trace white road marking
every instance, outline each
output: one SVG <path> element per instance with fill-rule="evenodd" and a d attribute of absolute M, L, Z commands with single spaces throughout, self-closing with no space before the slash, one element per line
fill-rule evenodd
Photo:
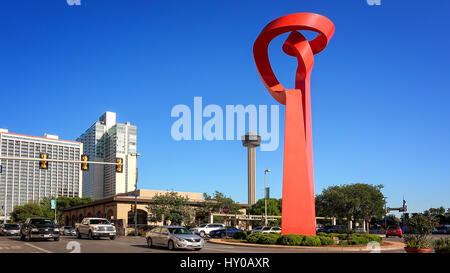
<path fill-rule="evenodd" d="M 34 248 L 43 252 L 48 253 L 52 253 L 52 252 L 42 248 L 36 246 L 28 243 L 23 243 L 26 245 Z"/>

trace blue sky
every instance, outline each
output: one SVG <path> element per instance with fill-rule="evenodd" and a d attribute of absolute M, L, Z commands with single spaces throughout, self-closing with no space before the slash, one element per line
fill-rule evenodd
<path fill-rule="evenodd" d="M 0 12 L 0 116 L 0 128 L 8 128 L 10 132 L 42 136 L 45 132 L 58 135 L 63 139 L 74 140 L 106 110 L 117 112 L 119 122 L 129 121 L 138 126 L 138 136 L 140 188 L 212 193 L 216 189 L 244 204 L 247 200 L 247 182 L 246 151 L 239 141 L 174 141 L 169 133 L 175 119 L 170 116 L 171 108 L 179 103 L 193 107 L 194 96 L 202 96 L 203 104 L 232 105 L 271 105 L 276 103 L 263 86 L 255 67 L 252 52 L 253 42 L 266 24 L 277 17 L 295 12 L 314 12 L 327 16 L 335 23 L 336 33 L 327 48 L 315 58 L 315 66 L 312 73 L 312 105 L 315 187 L 316 194 L 327 186 L 359 182 L 384 185 L 384 193 L 388 198 L 388 206 L 398 207 L 405 196 L 409 210 L 414 212 L 440 206 L 450 207 L 450 132 L 449 55 L 450 39 L 448 35 L 450 2 L 444 0 L 424 1 L 381 1 L 381 6 L 368 6 L 365 0 L 341 1 L 326 0 L 266 1 L 195 1 L 81 0 L 81 6 L 68 6 L 65 0 L 3 0 Z M 268 177 L 272 197 L 282 197 L 282 140 L 279 148 L 272 152 L 257 152 L 257 198 L 263 197 L 263 171 L 268 168 L 273 171 Z M 271 43 L 270 56 L 276 74 L 286 87 L 293 87 L 296 60 L 281 52 L 282 36 Z M 284 107 L 280 107 L 280 121 L 281 141 L 284 125 Z"/>

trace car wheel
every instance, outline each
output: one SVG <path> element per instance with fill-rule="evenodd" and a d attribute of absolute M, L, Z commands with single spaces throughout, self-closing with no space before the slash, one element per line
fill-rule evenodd
<path fill-rule="evenodd" d="M 149 238 L 147 238 L 147 245 L 150 249 L 151 248 L 153 247 L 152 243 L 152 240 L 149 236 Z"/>
<path fill-rule="evenodd" d="M 88 235 L 88 239 L 91 240 L 93 240 L 94 239 L 91 231 L 89 231 Z"/>
<path fill-rule="evenodd" d="M 174 243 L 171 239 L 168 243 L 168 249 L 170 250 L 174 250 L 175 246 L 174 248 Z"/>
<path fill-rule="evenodd" d="M 115 240 L 116 238 L 116 236 L 114 235 L 112 236 L 110 236 L 110 240 Z"/>
<path fill-rule="evenodd" d="M 221 233 L 220 236 L 221 238 L 225 238 L 225 236 L 226 238 L 225 233 Z"/>
<path fill-rule="evenodd" d="M 198 251 L 202 250 L 200 249 L 202 248 L 196 248 L 193 250 Z"/>
<path fill-rule="evenodd" d="M 199 235 L 202 237 L 205 237 L 205 232 L 203 231 L 201 231 Z"/>

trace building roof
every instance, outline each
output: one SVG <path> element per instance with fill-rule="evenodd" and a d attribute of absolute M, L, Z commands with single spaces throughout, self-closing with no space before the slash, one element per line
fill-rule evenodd
<path fill-rule="evenodd" d="M 67 142 L 72 143 L 81 144 L 81 142 L 67 140 L 63 140 L 59 139 L 50 138 L 35 136 L 19 134 L 6 132 L 0 132 L 0 134 L 9 135 L 19 136 L 26 137 L 42 139 L 52 141 L 56 141 Z"/>

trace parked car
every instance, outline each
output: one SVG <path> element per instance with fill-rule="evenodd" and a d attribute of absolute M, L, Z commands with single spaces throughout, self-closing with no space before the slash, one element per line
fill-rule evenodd
<path fill-rule="evenodd" d="M 29 241 L 33 239 L 54 239 L 55 241 L 59 241 L 60 235 L 60 231 L 58 227 L 52 219 L 46 218 L 28 218 L 25 222 L 21 227 L 20 232 L 21 239 Z"/>
<path fill-rule="evenodd" d="M 259 232 L 263 227 L 261 226 L 257 227 L 256 227 L 253 229 L 248 231 L 248 234 Z"/>
<path fill-rule="evenodd" d="M 5 236 L 19 236 L 20 234 L 20 225 L 16 224 L 2 224 L 0 227 L 0 235 Z"/>
<path fill-rule="evenodd" d="M 204 246 L 204 239 L 198 235 L 193 233 L 185 227 L 179 226 L 160 226 L 151 230 L 146 233 L 147 247 L 162 246 L 167 247 L 171 250 L 178 249 L 188 249 L 201 250 Z"/>
<path fill-rule="evenodd" d="M 450 234 L 450 227 L 442 226 L 440 227 L 438 227 L 434 229 L 433 234 Z"/>
<path fill-rule="evenodd" d="M 254 232 L 257 233 L 281 233 L 281 228 L 279 227 L 274 227 L 266 226 L 267 227 L 263 227 L 261 230 Z"/>
<path fill-rule="evenodd" d="M 389 226 L 387 230 L 386 231 L 386 238 L 388 238 L 390 236 L 397 236 L 401 238 L 402 238 L 403 233 L 401 228 L 399 227 L 401 226 Z"/>
<path fill-rule="evenodd" d="M 191 231 L 192 232 L 201 236 L 201 237 L 205 237 L 205 236 L 210 234 L 211 231 L 225 228 L 225 225 L 223 224 L 203 224 L 198 227 L 192 228 Z"/>
<path fill-rule="evenodd" d="M 62 234 L 66 236 L 75 236 L 77 235 L 76 232 L 75 228 L 71 226 L 63 226 L 62 230 Z"/>
<path fill-rule="evenodd" d="M 329 225 L 327 225 L 322 227 L 318 229 L 317 228 L 317 232 L 321 232 L 330 233 L 330 232 L 329 230 L 335 226 Z"/>
<path fill-rule="evenodd" d="M 77 224 L 75 228 L 77 238 L 79 239 L 83 236 L 87 236 L 87 238 L 91 240 L 95 238 L 108 237 L 113 241 L 116 237 L 116 230 L 113 224 L 110 223 L 107 219 L 103 218 L 84 218 L 81 223 Z"/>
<path fill-rule="evenodd" d="M 219 238 L 231 237 L 236 233 L 244 232 L 243 231 L 242 229 L 238 229 L 234 227 L 230 226 L 227 227 L 223 229 L 214 230 L 210 232 L 210 237 L 212 238 L 221 237 Z"/>
<path fill-rule="evenodd" d="M 363 228 L 356 228 L 355 231 L 357 233 L 366 233 L 366 230 Z"/>

